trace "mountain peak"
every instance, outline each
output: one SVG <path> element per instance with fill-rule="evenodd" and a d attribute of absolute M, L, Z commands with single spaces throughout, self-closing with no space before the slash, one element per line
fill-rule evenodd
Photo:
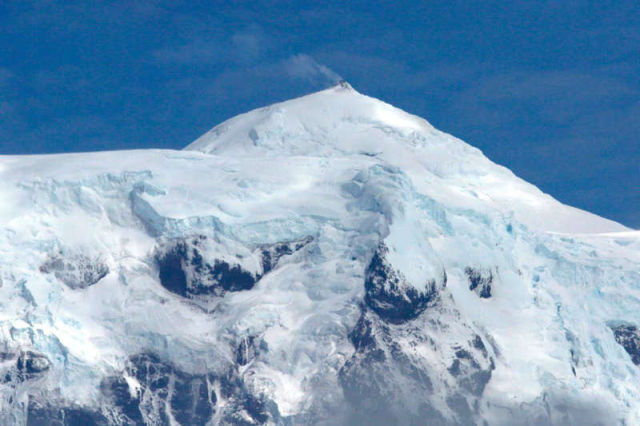
<path fill-rule="evenodd" d="M 258 158 L 262 160 L 274 161 L 289 157 L 330 158 L 334 161 L 363 161 L 403 170 L 418 186 L 427 185 L 423 190 L 431 191 L 436 184 L 442 186 L 439 196 L 457 198 L 462 192 L 473 203 L 489 203 L 494 209 L 512 212 L 519 221 L 536 228 L 562 232 L 622 231 L 626 229 L 620 225 L 586 213 L 560 207 L 559 203 L 533 186 L 513 175 L 509 170 L 490 161 L 476 148 L 452 136 L 437 130 L 425 120 L 377 99 L 359 93 L 345 81 L 341 81 L 330 88 L 304 96 L 241 114 L 220 124 L 187 146 L 185 150 L 236 158 Z M 567 215 L 559 214 L 560 209 Z"/>
<path fill-rule="evenodd" d="M 332 86 L 332 88 L 337 89 L 343 89 L 351 91 L 356 92 L 353 88 L 346 80 L 342 79 L 340 80 Z"/>
<path fill-rule="evenodd" d="M 398 138 L 420 135 L 427 137 L 434 129 L 428 122 L 421 118 L 410 114 L 382 101 L 359 93 L 347 81 L 341 80 L 329 88 L 297 98 L 254 110 L 227 120 L 203 135 L 184 149 L 212 153 L 238 156 L 253 155 L 297 155 L 338 156 L 383 151 L 398 143 Z"/>
<path fill-rule="evenodd" d="M 620 225 L 561 204 L 482 155 L 479 150 L 386 103 L 360 94 L 344 83 L 313 94 L 240 115 L 214 128 L 184 151 L 146 150 L 36 156 L 0 157 L 0 424 L 48 424 L 48 418 L 76 424 L 368 424 L 640 424 L 640 304 L 637 299 L 640 236 Z"/>

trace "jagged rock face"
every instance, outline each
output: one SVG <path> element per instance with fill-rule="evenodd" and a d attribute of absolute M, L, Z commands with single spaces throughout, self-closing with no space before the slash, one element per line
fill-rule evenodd
<path fill-rule="evenodd" d="M 242 337 L 238 346 L 235 352 L 236 356 L 235 358 L 238 366 L 245 366 L 257 357 L 262 352 L 268 352 L 268 345 L 258 336 L 247 335 L 249 336 Z"/>
<path fill-rule="evenodd" d="M 53 273 L 56 278 L 64 283 L 72 289 L 80 289 L 88 287 L 97 283 L 109 273 L 109 267 L 99 258 L 91 258 L 83 254 L 67 255 L 63 252 L 50 257 L 40 268 L 40 271 L 44 273 Z"/>
<path fill-rule="evenodd" d="M 44 373 L 50 368 L 50 363 L 46 356 L 29 351 L 25 351 L 20 354 L 16 362 L 19 377 L 24 380 L 28 380 Z"/>
<path fill-rule="evenodd" d="M 85 407 L 71 406 L 61 406 L 31 399 L 28 408 L 28 425 L 37 426 L 62 425 L 77 426 L 118 424 L 119 425 L 137 425 L 148 424 L 169 425 L 173 424 L 203 426 L 214 421 L 224 424 L 262 424 L 272 420 L 271 414 L 265 407 L 264 403 L 246 392 L 241 380 L 233 370 L 222 376 L 212 374 L 194 375 L 188 374 L 161 360 L 153 354 L 138 354 L 130 358 L 122 375 L 105 378 L 101 387 L 105 401 L 107 413 L 93 411 Z"/>
<path fill-rule="evenodd" d="M 340 381 L 346 401 L 354 408 L 349 421 L 359 420 L 359 424 L 413 424 L 421 417 L 428 418 L 435 424 L 444 423 L 444 417 L 429 404 L 429 397 L 433 392 L 433 383 L 429 375 L 413 364 L 392 336 L 392 331 L 373 315 L 364 313 L 350 335 L 357 352 L 347 361 L 340 372 Z M 401 402 L 402 398 L 411 394 L 424 396 L 423 401 L 417 405 L 411 404 L 416 413 L 406 412 L 405 407 Z M 410 386 L 399 388 L 396 374 L 401 374 L 403 379 L 410 379 Z"/>
<path fill-rule="evenodd" d="M 51 364 L 45 355 L 44 355 L 27 350 L 16 353 L 9 352 L 0 353 L 0 375 L 1 373 L 0 383 L 10 384 L 23 382 L 29 380 L 37 379 L 43 376 L 50 368 Z"/>
<path fill-rule="evenodd" d="M 614 333 L 616 342 L 620 344 L 630 356 L 634 364 L 640 365 L 640 331 L 635 325 L 618 325 L 611 327 Z"/>
<path fill-rule="evenodd" d="M 155 255 L 155 262 L 158 267 L 160 282 L 167 290 L 184 297 L 201 296 L 205 295 L 222 296 L 227 292 L 246 291 L 252 289 L 263 276 L 275 268 L 282 257 L 291 255 L 300 250 L 313 240 L 312 236 L 303 239 L 259 246 L 252 254 L 263 269 L 250 272 L 242 267 L 244 259 L 239 255 L 229 262 L 215 257 L 215 251 L 209 255 L 201 251 L 209 238 L 205 234 L 187 239 L 178 239 L 162 244 L 158 249 Z"/>
<path fill-rule="evenodd" d="M 275 268 L 282 257 L 291 255 L 300 250 L 313 241 L 313 237 L 309 236 L 299 240 L 288 241 L 267 245 L 260 246 L 260 253 L 262 260 L 262 273 L 266 274 Z"/>
<path fill-rule="evenodd" d="M 205 295 L 223 296 L 227 292 L 250 290 L 261 277 L 244 270 L 239 264 L 231 264 L 219 259 L 204 259 L 198 247 L 208 238 L 204 235 L 189 240 L 180 240 L 169 243 L 167 247 L 163 247 L 155 257 L 159 271 L 160 281 L 166 289 L 183 297 Z"/>
<path fill-rule="evenodd" d="M 340 381 L 346 400 L 353 409 L 347 421 L 359 424 L 423 424 L 426 419 L 432 424 L 470 424 L 480 417 L 479 402 L 495 367 L 495 362 L 480 336 L 474 333 L 470 327 L 463 325 L 459 342 L 449 345 L 441 343 L 436 336 L 447 332 L 447 325 L 435 318 L 440 314 L 447 313 L 441 307 L 433 306 L 433 315 L 423 314 L 426 318 L 419 318 L 409 323 L 399 324 L 387 323 L 380 317 L 365 308 L 357 324 L 349 336 L 355 348 L 355 353 L 344 365 L 340 372 Z M 425 353 L 439 354 L 444 359 L 450 359 L 445 377 L 440 374 L 442 367 L 424 357 Z"/>
<path fill-rule="evenodd" d="M 451 299 L 439 297 L 434 279 L 422 292 L 409 285 L 401 272 L 394 269 L 385 256 L 389 252 L 385 244 L 380 244 L 367 268 L 365 276 L 365 296 L 358 322 L 348 335 L 356 351 L 342 368 L 339 375 L 344 395 L 352 410 L 347 421 L 362 424 L 423 424 L 425 420 L 434 425 L 472 422 L 479 414 L 478 401 L 491 377 L 495 364 L 481 337 L 461 321 L 458 313 L 447 308 L 451 303 Z M 459 341 L 450 345 L 444 344 L 435 337 L 447 330 L 447 319 L 456 319 L 460 328 Z M 422 355 L 431 351 L 446 359 L 445 353 L 449 354 L 451 362 L 447 368 L 448 378 L 433 373 L 440 370 Z M 446 272 L 439 287 L 444 288 Z"/>
<path fill-rule="evenodd" d="M 211 379 L 206 375 L 193 375 L 187 374 L 162 361 L 152 354 L 139 354 L 131 357 L 128 362 L 124 372 L 121 376 L 107 378 L 102 385 L 103 391 L 112 402 L 119 412 L 116 421 L 120 423 L 132 423 L 139 424 L 150 421 L 160 424 L 170 424 L 173 418 L 180 424 L 204 425 L 211 419 L 215 411 L 217 397 Z"/>
<path fill-rule="evenodd" d="M 79 407 L 60 407 L 44 405 L 35 402 L 29 404 L 28 409 L 27 426 L 85 426 L 89 425 L 96 426 L 106 426 L 111 423 L 105 417 L 98 413 Z"/>
<path fill-rule="evenodd" d="M 425 283 L 423 289 L 417 288 L 408 283 L 402 273 L 396 270 L 386 261 L 385 256 L 389 249 L 382 243 L 375 252 L 367 268 L 365 275 L 365 302 L 368 307 L 378 314 L 381 318 L 390 323 L 402 323 L 416 318 L 424 311 L 437 294 L 435 278 Z"/>
<path fill-rule="evenodd" d="M 185 373 L 174 366 L 161 360 L 153 354 L 138 354 L 130 358 L 123 375 L 109 378 L 104 382 L 102 388 L 119 411 L 117 422 L 122 423 L 132 422 L 136 424 L 150 421 L 159 424 L 169 424 L 173 421 L 183 425 L 204 425 L 214 421 L 226 424 L 263 424 L 279 414 L 270 412 L 263 401 L 247 392 L 236 368 L 232 366 L 223 374 L 208 373 L 196 375 Z"/>
<path fill-rule="evenodd" d="M 469 282 L 469 290 L 474 291 L 481 298 L 490 298 L 492 295 L 492 287 L 494 278 L 492 271 L 484 271 L 469 267 L 465 267 L 465 273 L 468 278 Z"/>

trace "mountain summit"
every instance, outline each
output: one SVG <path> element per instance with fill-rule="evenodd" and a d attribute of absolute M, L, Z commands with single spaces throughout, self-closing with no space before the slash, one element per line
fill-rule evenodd
<path fill-rule="evenodd" d="M 488 159 L 477 149 L 432 127 L 429 123 L 341 83 L 326 90 L 243 114 L 220 124 L 181 151 L 147 150 L 0 158 L 0 346 L 0 424 L 58 425 L 129 424 L 192 425 L 219 424 L 632 424 L 640 422 L 640 307 L 639 297 L 640 234 L 614 222 L 562 204 Z"/>
<path fill-rule="evenodd" d="M 379 153 L 392 151 L 413 133 L 428 135 L 434 128 L 424 120 L 407 113 L 381 101 L 360 94 L 347 83 L 343 82 L 320 92 L 239 115 L 215 127 L 184 149 L 214 154 L 253 155 L 293 155 L 338 156 Z M 400 139 L 392 136 L 406 136 Z"/>
<path fill-rule="evenodd" d="M 341 158 L 387 165 L 397 167 L 410 177 L 413 184 L 438 199 L 447 200 L 456 199 L 471 208 L 480 205 L 500 210 L 505 214 L 515 214 L 518 220 L 530 226 L 549 231 L 589 233 L 626 230 L 623 226 L 562 205 L 533 186 L 517 178 L 508 170 L 491 162 L 477 149 L 435 128 L 422 118 L 409 114 L 382 101 L 360 94 L 344 81 L 330 88 L 313 94 L 242 114 L 218 125 L 189 145 L 184 149 L 222 156 L 247 157 L 279 158 L 297 156 Z"/>

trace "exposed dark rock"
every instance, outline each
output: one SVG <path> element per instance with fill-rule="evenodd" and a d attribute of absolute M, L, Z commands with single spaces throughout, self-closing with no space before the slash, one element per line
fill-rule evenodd
<path fill-rule="evenodd" d="M 362 314 L 353 330 L 349 333 L 349 337 L 356 350 L 357 353 L 363 354 L 366 360 L 371 361 L 385 361 L 385 353 L 377 343 L 376 337 L 374 335 L 374 327 L 376 326 L 371 318 L 367 315 Z"/>
<path fill-rule="evenodd" d="M 143 418 L 139 408 L 140 404 L 140 395 L 134 390 L 132 396 L 132 391 L 124 377 L 112 377 L 104 380 L 101 387 L 103 393 L 108 397 L 120 414 L 119 418 L 135 424 L 143 424 Z"/>
<path fill-rule="evenodd" d="M 387 322 L 397 324 L 412 320 L 419 316 L 435 298 L 437 294 L 435 279 L 425 284 L 424 289 L 418 289 L 408 283 L 402 273 L 393 269 L 384 256 L 388 253 L 388 249 L 382 242 L 372 258 L 365 272 L 365 304 Z"/>
<path fill-rule="evenodd" d="M 456 358 L 448 369 L 449 373 L 454 377 L 457 377 L 459 386 L 467 392 L 474 396 L 478 396 L 482 395 L 484 389 L 491 378 L 495 365 L 493 359 L 489 355 L 483 342 L 481 336 L 475 335 L 473 339 L 468 343 L 467 349 L 457 347 L 455 353 Z M 486 362 L 488 360 L 488 366 L 483 368 L 481 364 Z"/>
<path fill-rule="evenodd" d="M 457 358 L 462 359 L 472 359 L 472 358 L 469 352 L 463 349 L 458 349 L 455 354 Z"/>
<path fill-rule="evenodd" d="M 420 424 L 420 413 L 406 411 L 400 402 L 409 395 L 421 395 L 423 400 L 419 405 L 421 410 L 428 414 L 431 424 L 444 424 L 444 417 L 427 402 L 434 389 L 428 373 L 417 366 L 395 341 L 396 335 L 389 324 L 363 305 L 363 313 L 349 336 L 355 348 L 355 354 L 345 362 L 338 376 L 345 400 L 352 411 L 347 420 L 348 424 Z"/>
<path fill-rule="evenodd" d="M 640 365 L 640 331 L 635 325 L 625 324 L 610 326 L 614 334 L 616 342 L 621 345 L 630 356 L 632 361 L 636 365 Z"/>
<path fill-rule="evenodd" d="M 221 399 L 225 400 L 225 405 L 221 424 L 250 425 L 270 423 L 280 423 L 277 421 L 281 418 L 277 406 L 273 402 L 265 401 L 261 396 L 257 396 L 248 391 L 236 368 L 235 367 L 228 370 L 226 374 L 217 376 L 209 375 L 210 382 L 214 382 L 219 386 Z"/>
<path fill-rule="evenodd" d="M 454 347 L 439 343 L 430 337 L 431 332 L 440 333 L 448 326 L 436 320 L 440 314 L 448 311 L 442 303 L 434 303 L 439 299 L 435 280 L 426 284 L 424 291 L 417 289 L 406 281 L 401 272 L 394 270 L 386 259 L 388 248 L 382 243 L 374 254 L 365 272 L 365 298 L 361 308 L 361 317 L 348 335 L 355 349 L 353 356 L 347 360 L 341 369 L 338 376 L 345 400 L 353 412 L 347 421 L 365 424 L 424 424 L 427 419 L 430 424 L 451 424 L 450 420 L 434 406 L 431 399 L 437 394 L 446 397 L 448 405 L 462 423 L 472 423 L 479 409 L 477 402 L 491 376 L 494 364 L 482 339 L 469 328 L 468 341 Z M 430 374 L 432 367 L 424 357 L 422 350 L 452 353 L 455 357 L 448 369 L 449 373 L 456 379 L 452 386 L 450 381 Z M 423 314 L 428 307 L 433 307 L 433 318 L 427 321 Z M 442 279 L 443 288 L 446 281 L 446 272 Z M 405 409 L 410 405 L 412 410 Z"/>
<path fill-rule="evenodd" d="M 203 425 L 207 423 L 215 410 L 216 397 L 214 392 L 209 390 L 206 376 L 193 376 L 182 374 L 176 374 L 175 377 L 174 387 L 170 402 L 171 409 L 173 417 L 182 425 Z"/>
<path fill-rule="evenodd" d="M 72 255 L 66 255 L 61 253 L 51 257 L 40 267 L 40 271 L 44 273 L 53 273 L 56 278 L 64 283 L 69 287 L 73 289 L 79 289 L 88 287 L 97 283 L 109 273 L 109 268 L 100 258 L 90 258 L 82 254 Z"/>
<path fill-rule="evenodd" d="M 469 289 L 477 293 L 479 297 L 484 298 L 490 298 L 492 294 L 493 273 L 490 271 L 486 272 L 470 267 L 465 268 L 465 273 L 469 280 Z"/>
<path fill-rule="evenodd" d="M 569 345 L 569 352 L 571 359 L 571 370 L 574 376 L 577 376 L 576 368 L 579 364 L 581 360 L 580 347 L 577 337 L 570 331 L 566 329 L 565 335 L 567 342 Z"/>
<path fill-rule="evenodd" d="M 210 420 L 215 411 L 215 406 L 217 398 L 206 375 L 190 375 L 162 361 L 154 355 L 145 353 L 130 357 L 122 376 L 109 377 L 103 381 L 101 388 L 103 393 L 111 402 L 118 413 L 119 420 L 126 424 L 143 424 L 149 419 L 159 419 L 161 424 L 168 424 L 168 420 L 171 416 L 183 425 L 204 425 Z M 132 389 L 123 375 L 135 378 L 140 385 L 139 389 Z"/>
<path fill-rule="evenodd" d="M 207 238 L 202 236 L 189 240 L 177 240 L 170 243 L 156 254 L 155 260 L 159 270 L 160 282 L 167 290 L 184 297 L 207 295 L 223 296 L 227 292 L 232 292 L 252 289 L 260 277 L 245 270 L 238 264 L 230 264 L 219 259 L 205 260 L 200 252 L 199 243 Z"/>
<path fill-rule="evenodd" d="M 446 398 L 447 405 L 463 419 L 471 419 L 473 414 L 471 409 L 466 398 L 461 394 L 457 393 Z M 462 424 L 467 423 L 463 421 Z"/>
<path fill-rule="evenodd" d="M 183 262 L 188 261 L 187 252 L 187 245 L 183 242 L 179 242 L 163 253 L 156 255 L 156 263 L 159 269 L 159 276 L 161 284 L 168 290 L 178 295 L 186 297 L 188 293 L 187 275 L 184 269 Z"/>
<path fill-rule="evenodd" d="M 248 392 L 237 370 L 237 366 L 232 366 L 223 374 L 189 374 L 149 353 L 142 353 L 130 357 L 122 374 L 104 379 L 101 388 L 103 393 L 115 409 L 118 422 L 125 424 L 141 424 L 156 423 L 164 425 L 169 423 L 169 419 L 174 418 L 180 425 L 206 425 L 216 413 L 222 424 L 264 424 L 280 417 L 276 406 Z M 124 375 L 135 379 L 140 386 L 136 389 L 131 389 Z M 225 401 L 219 407 L 224 411 L 215 413 L 218 401 Z"/>
<path fill-rule="evenodd" d="M 83 407 L 73 406 L 57 406 L 49 404 L 41 404 L 34 399 L 30 398 L 27 411 L 27 426 L 101 426 L 105 426 L 109 424 L 108 420 L 100 413 Z"/>
<path fill-rule="evenodd" d="M 494 367 L 492 363 L 489 369 L 485 370 L 480 369 L 479 364 L 472 368 L 478 369 L 466 377 L 460 380 L 459 384 L 462 388 L 466 390 L 471 394 L 475 396 L 481 396 L 487 384 L 491 378 Z"/>
<path fill-rule="evenodd" d="M 473 340 L 473 347 L 481 351 L 482 355 L 486 357 L 487 356 L 487 352 L 486 348 L 482 339 L 479 335 L 476 335 Z"/>
<path fill-rule="evenodd" d="M 274 269 L 279 261 L 283 256 L 290 255 L 300 250 L 313 241 L 313 237 L 309 236 L 302 239 L 282 242 L 269 245 L 264 245 L 260 247 L 261 255 L 262 259 L 263 275 Z"/>
<path fill-rule="evenodd" d="M 252 273 L 242 268 L 239 256 L 237 263 L 216 259 L 205 258 L 201 247 L 207 240 L 207 236 L 198 236 L 190 239 L 179 239 L 168 242 L 159 248 L 155 256 L 155 261 L 159 272 L 160 282 L 167 290 L 184 297 L 204 296 L 208 295 L 223 296 L 227 292 L 243 291 L 252 289 L 262 276 L 275 268 L 282 257 L 292 254 L 306 246 L 314 238 L 308 237 L 302 239 L 261 246 L 258 248 L 263 270 L 263 273 Z"/>
<path fill-rule="evenodd" d="M 247 336 L 242 338 L 236 349 L 236 361 L 238 365 L 243 366 L 249 363 L 254 359 L 262 352 L 266 352 L 268 348 L 266 342 L 257 336 Z"/>
<path fill-rule="evenodd" d="M 440 312 L 446 312 L 446 307 L 440 304 L 433 306 L 438 310 L 421 319 L 399 323 L 391 323 L 372 309 L 369 304 L 362 304 L 361 315 L 349 336 L 355 350 L 353 356 L 347 360 L 341 369 L 338 376 L 345 400 L 353 412 L 347 421 L 362 424 L 424 424 L 427 418 L 429 424 L 474 424 L 480 408 L 478 402 L 496 367 L 483 339 L 469 327 L 466 342 L 452 346 L 430 339 L 430 333 L 442 333 L 447 326 L 436 319 Z M 425 349 L 437 353 L 448 352 L 455 357 L 447 369 L 454 381 L 444 380 L 440 377 L 431 375 L 432 367 L 423 354 Z M 449 419 L 433 405 L 432 400 L 436 393 L 446 398 L 447 404 L 455 415 L 456 420 Z"/>
<path fill-rule="evenodd" d="M 47 357 L 43 355 L 30 351 L 23 351 L 18 357 L 16 363 L 16 367 L 19 379 L 24 380 L 32 379 L 40 376 L 49 370 L 51 365 Z"/>
<path fill-rule="evenodd" d="M 2 364 L 0 367 L 0 384 L 16 384 L 30 380 L 37 379 L 44 376 L 50 368 L 51 364 L 47 357 L 41 354 L 36 353 L 32 351 L 23 351 L 21 352 L 4 352 L 0 353 L 0 361 Z"/>
<path fill-rule="evenodd" d="M 459 359 L 454 359 L 453 363 L 451 365 L 448 369 L 448 371 L 451 375 L 455 377 L 459 375 L 460 373 L 460 366 L 461 364 Z"/>

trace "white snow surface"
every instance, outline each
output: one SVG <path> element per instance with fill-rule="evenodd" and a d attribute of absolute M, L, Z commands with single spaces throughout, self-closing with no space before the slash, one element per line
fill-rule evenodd
<path fill-rule="evenodd" d="M 509 423 L 509 407 L 531 407 L 553 394 L 564 399 L 568 407 L 595 407 L 608 416 L 612 424 L 640 424 L 640 369 L 616 341 L 608 324 L 618 322 L 640 325 L 640 234 L 614 222 L 562 204 L 488 159 L 477 149 L 432 127 L 428 122 L 342 84 L 310 95 L 243 114 L 218 125 L 182 151 L 148 150 L 29 156 L 0 156 L 0 343 L 8 349 L 31 349 L 47 356 L 53 367 L 37 384 L 2 393 L 0 424 L 25 422 L 24 406 L 9 401 L 26 401 L 28 393 L 47 392 L 80 405 L 99 406 L 101 379 L 121 370 L 128 355 L 151 350 L 188 372 L 217 371 L 233 361 L 229 343 L 246 334 L 261 335 L 270 349 L 242 369 L 248 387 L 274 400 L 283 417 L 299 415 L 311 406 L 318 381 L 339 388 L 335 375 L 354 350 L 347 336 L 358 319 L 366 265 L 382 240 L 389 248 L 388 260 L 416 289 L 446 271 L 448 282 L 442 293 L 453 302 L 463 322 L 492 340 L 496 367 L 482 395 L 479 416 L 493 424 Z M 212 311 L 202 310 L 162 287 L 152 258 L 158 240 L 203 234 L 216 237 L 215 256 L 225 260 L 242 253 L 245 270 L 260 272 L 259 262 L 250 254 L 260 245 L 314 236 L 312 246 L 286 258 L 251 290 L 225 294 Z M 40 272 L 41 265 L 54 254 L 102 259 L 110 271 L 97 285 L 72 290 L 53 275 Z M 493 297 L 482 299 L 470 290 L 464 270 L 468 266 L 494 272 Z M 455 422 L 455 414 L 444 409 L 444 416 Z M 425 360 L 432 365 L 445 360 Z"/>

